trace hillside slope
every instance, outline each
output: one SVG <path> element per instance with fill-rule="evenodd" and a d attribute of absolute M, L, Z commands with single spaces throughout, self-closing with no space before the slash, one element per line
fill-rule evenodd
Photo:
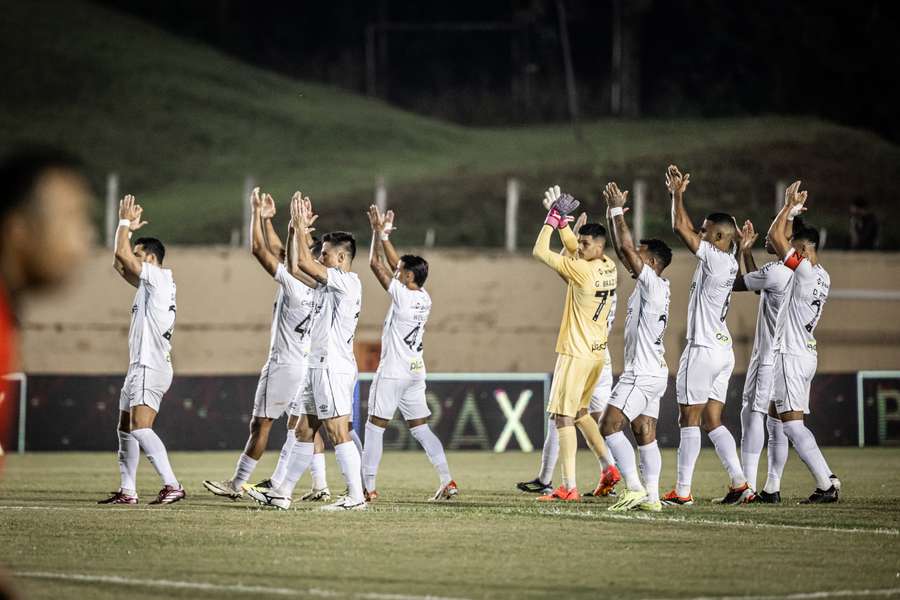
<path fill-rule="evenodd" d="M 66 145 L 86 157 L 98 181 L 108 172 L 119 172 L 123 191 L 135 193 L 147 209 L 151 231 L 174 242 L 226 243 L 241 221 L 241 192 L 245 175 L 252 175 L 285 203 L 290 192 L 299 187 L 319 201 L 324 221 L 351 228 L 364 227 L 363 207 L 371 201 L 374 178 L 385 175 L 391 188 L 390 203 L 403 211 L 402 243 L 419 242 L 425 227 L 436 227 L 438 244 L 495 245 L 502 243 L 503 194 L 507 175 L 523 178 L 524 219 L 538 216 L 532 201 L 546 183 L 559 182 L 578 193 L 591 209 L 599 186 L 612 176 L 628 184 L 636 177 L 645 177 L 651 186 L 650 224 L 665 230 L 665 193 L 660 193 L 662 169 L 675 160 L 692 172 L 692 198 L 699 214 L 711 206 L 722 206 L 762 220 L 771 213 L 773 181 L 801 176 L 809 182 L 819 219 L 840 237 L 850 196 L 859 193 L 884 206 L 900 192 L 900 149 L 873 135 L 812 120 L 776 118 L 660 121 L 604 121 L 584 125 L 586 144 L 577 144 L 568 126 L 509 129 L 469 129 L 407 113 L 346 92 L 269 73 L 100 6 L 78 1 L 47 0 L 37 3 L 1 2 L 0 41 L 6 84 L 0 92 L 0 148 L 21 140 L 35 140 Z M 885 237 L 894 246 L 900 244 L 894 231 Z"/>

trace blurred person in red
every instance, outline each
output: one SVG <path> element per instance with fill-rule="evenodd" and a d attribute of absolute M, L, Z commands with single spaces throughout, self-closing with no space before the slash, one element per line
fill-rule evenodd
<path fill-rule="evenodd" d="M 0 281 L 0 376 L 21 369 L 17 356 L 17 311 L 24 291 L 50 289 L 69 280 L 88 253 L 94 234 L 89 218 L 89 209 L 92 198 L 90 186 L 79 160 L 64 152 L 53 148 L 31 147 L 15 150 L 0 161 Z M 0 380 L 0 469 L 3 451 L 13 447 L 16 403 L 9 395 L 5 378 Z"/>

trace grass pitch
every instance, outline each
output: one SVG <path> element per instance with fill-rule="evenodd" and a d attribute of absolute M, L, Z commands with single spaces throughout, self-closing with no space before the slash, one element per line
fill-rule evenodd
<path fill-rule="evenodd" d="M 422 452 L 386 453 L 379 477 L 380 500 L 371 512 L 323 515 L 306 504 L 286 513 L 260 509 L 247 501 L 233 502 L 214 497 L 200 486 L 201 479 L 230 476 L 237 453 L 173 453 L 172 462 L 189 495 L 186 501 L 167 507 L 146 506 L 160 486 L 149 465 L 142 461 L 138 482 L 142 504 L 136 507 L 100 507 L 94 502 L 118 484 L 115 454 L 35 454 L 9 457 L 0 495 L 0 558 L 26 598 L 208 598 L 229 596 L 366 598 L 372 600 L 419 600 L 427 597 L 462 598 L 616 597 L 627 598 L 749 597 L 786 598 L 790 595 L 816 593 L 815 598 L 900 595 L 900 449 L 827 449 L 825 455 L 844 483 L 844 496 L 840 504 L 808 507 L 795 504 L 814 487 L 806 469 L 793 453 L 785 474 L 785 505 L 773 506 L 716 507 L 709 500 L 724 491 L 725 477 L 713 451 L 703 450 L 695 478 L 696 507 L 664 510 L 660 515 L 607 513 L 608 500 L 547 506 L 513 489 L 515 481 L 534 477 L 538 454 L 450 453 L 450 465 L 462 491 L 457 501 L 435 505 L 424 501 L 436 486 L 436 477 Z M 579 454 L 579 481 L 584 491 L 596 482 L 592 456 Z M 663 492 L 673 483 L 675 455 L 664 451 Z M 335 493 L 344 487 L 338 470 L 329 453 L 329 481 Z M 269 474 L 276 457 L 269 453 L 255 472 L 261 479 Z"/>

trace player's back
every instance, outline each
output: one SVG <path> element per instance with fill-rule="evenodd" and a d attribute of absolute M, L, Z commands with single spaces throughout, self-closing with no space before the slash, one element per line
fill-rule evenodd
<path fill-rule="evenodd" d="M 814 331 L 821 317 L 830 289 L 830 275 L 820 264 L 812 265 L 808 259 L 802 259 L 794 270 L 789 293 L 778 316 L 775 331 L 775 348 L 784 354 L 801 355 L 817 355 L 817 342 L 814 335 Z"/>
<path fill-rule="evenodd" d="M 602 360 L 607 347 L 608 329 L 607 319 L 611 306 L 611 299 L 615 294 L 617 282 L 617 272 L 615 263 L 607 257 L 591 261 L 581 260 L 584 275 L 577 280 L 569 278 L 564 310 L 556 349 L 557 353 L 587 359 Z"/>
<path fill-rule="evenodd" d="M 132 316 L 129 334 L 130 363 L 157 369 L 171 369 L 171 340 L 174 330 L 177 309 L 176 302 L 176 287 L 171 270 L 144 262 L 142 268 L 132 308 Z"/>
<path fill-rule="evenodd" d="M 698 261 L 691 283 L 688 312 L 687 341 L 694 345 L 731 350 L 732 342 L 726 319 L 733 285 L 738 269 L 737 262 L 733 254 L 720 250 L 708 242 L 701 241 L 696 254 Z"/>
<path fill-rule="evenodd" d="M 780 261 L 770 261 L 756 271 L 744 275 L 745 286 L 751 291 L 759 291 L 760 295 L 753 350 L 753 355 L 760 357 L 764 364 L 770 364 L 773 359 L 774 347 L 774 333 L 778 315 L 790 289 L 793 272 Z"/>
<path fill-rule="evenodd" d="M 327 368 L 335 372 L 346 373 L 355 373 L 357 369 L 353 348 L 353 342 L 361 308 L 361 283 L 358 276 L 352 272 L 344 272 L 337 268 L 329 268 L 327 274 L 327 283 L 320 285 L 316 295 L 316 308 L 311 333 L 310 368 Z"/>
<path fill-rule="evenodd" d="M 309 354 L 312 322 L 316 304 L 316 290 L 307 286 L 291 275 L 283 265 L 279 264 L 274 277 L 279 284 L 275 301 L 271 331 L 268 361 L 283 364 L 300 364 L 305 362 Z"/>
<path fill-rule="evenodd" d="M 432 307 L 432 301 L 426 289 L 410 289 L 394 278 L 387 289 L 392 300 L 384 324 L 382 338 L 382 351 L 378 371 L 382 376 L 390 378 L 406 378 L 421 379 L 425 377 L 426 372 L 423 355 L 425 327 Z"/>

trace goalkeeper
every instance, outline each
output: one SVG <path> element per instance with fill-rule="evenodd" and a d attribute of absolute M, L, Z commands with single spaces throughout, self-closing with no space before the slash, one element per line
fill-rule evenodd
<path fill-rule="evenodd" d="M 581 227 L 577 237 L 569 228 L 570 215 L 580 204 L 570 194 L 560 194 L 558 187 L 553 187 L 546 194 L 549 211 L 533 249 L 533 256 L 556 271 L 567 283 L 566 299 L 556 347 L 558 357 L 554 371 L 548 410 L 557 427 L 562 473 L 562 485 L 548 495 L 538 497 L 542 501 L 576 501 L 580 499 L 576 482 L 576 459 L 577 443 L 575 427 L 579 429 L 596 455 L 605 452 L 605 446 L 596 423 L 587 412 L 593 390 L 604 365 L 604 356 L 607 345 L 607 319 L 617 283 L 617 270 L 614 262 L 604 255 L 606 231 L 601 224 L 589 223 Z M 550 250 L 550 239 L 554 230 L 558 230 L 562 242 L 571 256 L 560 256 Z"/>

